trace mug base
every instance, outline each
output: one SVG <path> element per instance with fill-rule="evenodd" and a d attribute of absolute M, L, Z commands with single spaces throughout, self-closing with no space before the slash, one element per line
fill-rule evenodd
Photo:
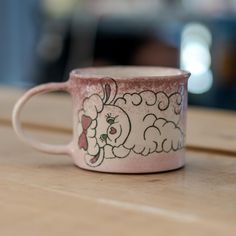
<path fill-rule="evenodd" d="M 157 154 L 153 154 L 149 156 L 145 157 L 141 157 L 137 155 L 133 155 L 126 158 L 121 159 L 123 158 L 105 159 L 101 165 L 93 167 L 86 164 L 81 158 L 75 159 L 75 165 L 80 168 L 87 170 L 106 173 L 136 174 L 155 173 L 177 170 L 181 168 L 185 165 L 185 150 L 180 150 L 176 152 Z"/>
<path fill-rule="evenodd" d="M 183 169 L 185 166 L 185 164 L 182 165 L 178 167 L 171 169 L 161 170 L 155 171 L 151 171 L 141 172 L 143 171 L 137 172 L 138 171 L 133 172 L 117 171 L 104 171 L 93 169 L 84 168 L 79 166 L 75 164 L 74 165 L 78 168 L 86 171 L 97 172 L 108 174 L 116 174 L 133 175 L 137 174 L 135 175 L 144 174 L 154 174 L 158 173 L 159 174 L 168 172 L 177 171 Z"/>

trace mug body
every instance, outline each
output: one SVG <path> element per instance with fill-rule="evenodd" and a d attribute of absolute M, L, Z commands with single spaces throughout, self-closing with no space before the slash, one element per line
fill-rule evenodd
<path fill-rule="evenodd" d="M 72 154 L 75 164 L 81 168 L 95 171 L 125 173 L 145 173 L 165 171 L 179 168 L 184 165 L 185 151 L 184 147 L 185 143 L 186 114 L 187 104 L 187 81 L 189 73 L 178 69 L 155 67 L 104 67 L 102 68 L 88 68 L 75 70 L 71 72 L 69 82 L 69 88 L 72 95 L 73 103 L 73 149 Z"/>

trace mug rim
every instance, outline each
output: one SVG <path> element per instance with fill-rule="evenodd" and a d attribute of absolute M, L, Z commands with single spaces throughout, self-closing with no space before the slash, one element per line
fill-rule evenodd
<path fill-rule="evenodd" d="M 117 80 L 128 81 L 136 79 L 183 79 L 183 78 L 187 79 L 190 77 L 191 73 L 185 70 L 180 69 L 178 68 L 170 67 L 148 66 L 104 66 L 100 67 L 91 67 L 77 68 L 71 71 L 70 75 L 79 79 L 95 79 L 108 78 L 112 78 Z M 126 72 L 130 71 L 134 72 L 134 70 L 136 74 L 128 73 L 125 76 L 124 72 L 126 69 Z M 119 75 L 120 70 L 123 70 L 123 75 L 122 73 Z M 113 73 L 108 72 L 113 70 Z M 149 75 L 148 73 L 149 70 Z M 159 75 L 158 73 L 159 70 Z"/>

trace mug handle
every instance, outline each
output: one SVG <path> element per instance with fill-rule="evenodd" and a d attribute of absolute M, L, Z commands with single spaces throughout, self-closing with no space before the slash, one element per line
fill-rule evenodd
<path fill-rule="evenodd" d="M 60 145 L 48 144 L 37 141 L 26 135 L 23 130 L 21 125 L 20 118 L 21 111 L 26 102 L 33 96 L 36 95 L 42 94 L 53 91 L 65 91 L 69 93 L 69 89 L 68 82 L 62 82 L 60 83 L 49 83 L 40 85 L 33 88 L 29 90 L 18 100 L 13 109 L 12 116 L 12 122 L 14 130 L 19 138 L 25 143 L 31 146 L 37 150 L 47 153 L 54 154 L 68 154 L 70 155 L 72 150 L 71 145 L 71 143 L 64 145 Z"/>

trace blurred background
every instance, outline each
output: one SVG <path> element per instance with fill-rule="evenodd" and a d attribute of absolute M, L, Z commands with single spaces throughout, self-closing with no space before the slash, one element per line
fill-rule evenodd
<path fill-rule="evenodd" d="M 189 103 L 193 105 L 231 109 L 236 109 L 236 0 L 118 0 L 21 0 L 0 0 L 0 86 L 10 86 L 28 88 L 41 83 L 55 81 L 66 81 L 69 71 L 76 67 L 115 65 L 148 65 L 178 67 L 188 70 L 192 73 L 189 83 Z"/>

